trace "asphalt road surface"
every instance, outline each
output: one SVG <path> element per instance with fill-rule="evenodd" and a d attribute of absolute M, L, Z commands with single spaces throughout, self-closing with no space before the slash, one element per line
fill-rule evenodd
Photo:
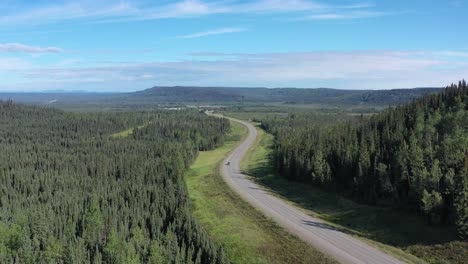
<path fill-rule="evenodd" d="M 316 218 L 310 216 L 306 214 L 282 200 L 274 196 L 260 186 L 256 184 L 245 175 L 241 173 L 240 166 L 240 162 L 249 148 L 254 142 L 257 136 L 257 132 L 254 126 L 249 123 L 240 120 L 229 118 L 233 121 L 241 123 L 248 128 L 249 132 L 248 136 L 225 160 L 221 168 L 222 175 L 227 184 L 249 203 L 292 233 L 309 243 L 315 248 L 337 260 L 342 263 L 357 263 L 384 264 L 405 263 L 392 256 L 388 255 L 377 249 L 349 235 L 337 230 L 333 227 Z"/>

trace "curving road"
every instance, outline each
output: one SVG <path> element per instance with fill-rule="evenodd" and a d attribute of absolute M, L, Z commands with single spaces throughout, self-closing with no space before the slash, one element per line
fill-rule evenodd
<path fill-rule="evenodd" d="M 280 225 L 310 244 L 315 248 L 332 257 L 342 263 L 394 264 L 403 262 L 378 250 L 351 236 L 335 229 L 331 226 L 316 218 L 309 216 L 266 191 L 260 186 L 251 181 L 247 176 L 241 173 L 240 166 L 240 162 L 249 148 L 254 142 L 257 136 L 257 132 L 254 126 L 249 123 L 232 118 L 228 119 L 240 123 L 248 128 L 249 132 L 248 137 L 226 158 L 224 163 L 221 167 L 221 171 L 224 179 L 230 187 L 234 190 L 244 199 L 256 208 L 263 212 L 266 216 L 270 217 Z M 229 161 L 231 165 L 226 165 Z"/>

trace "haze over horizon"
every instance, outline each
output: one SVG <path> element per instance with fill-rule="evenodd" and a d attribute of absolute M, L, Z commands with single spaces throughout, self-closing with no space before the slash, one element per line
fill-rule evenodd
<path fill-rule="evenodd" d="M 440 87 L 468 76 L 468 36 L 460 31 L 468 25 L 467 1 L 436 1 L 427 6 L 427 1 L 369 1 L 349 0 L 317 1 L 295 0 L 288 1 L 272 0 L 240 1 L 214 1 L 202 0 L 160 1 L 156 4 L 146 1 L 91 1 L 87 0 L 69 1 L 7 1 L 0 2 L 0 92 L 57 90 L 117 91 L 124 92 L 141 90 L 155 86 L 294 87 L 303 88 L 328 87 L 342 89 L 381 89 L 423 87 Z"/>

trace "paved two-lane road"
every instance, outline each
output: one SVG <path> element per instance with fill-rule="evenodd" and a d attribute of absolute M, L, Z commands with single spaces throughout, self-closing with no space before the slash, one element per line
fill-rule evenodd
<path fill-rule="evenodd" d="M 221 169 L 224 180 L 243 198 L 266 215 L 291 232 L 310 244 L 317 249 L 332 257 L 342 263 L 394 264 L 403 262 L 376 249 L 349 235 L 339 231 L 319 220 L 304 213 L 280 199 L 272 195 L 261 187 L 253 182 L 245 175 L 241 173 L 240 166 L 240 162 L 249 148 L 254 142 L 257 136 L 257 132 L 254 126 L 249 123 L 240 120 L 229 118 L 233 121 L 238 122 L 247 127 L 249 131 L 248 137 L 227 157 Z M 229 161 L 230 165 L 226 165 Z"/>

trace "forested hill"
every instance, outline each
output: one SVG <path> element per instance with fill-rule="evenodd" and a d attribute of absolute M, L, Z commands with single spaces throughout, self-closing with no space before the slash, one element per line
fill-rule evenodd
<path fill-rule="evenodd" d="M 279 88 L 272 89 L 264 88 L 246 88 L 224 87 L 189 87 L 177 86 L 175 87 L 156 87 L 138 92 L 127 94 L 127 99 L 131 101 L 158 102 L 218 102 L 222 103 L 229 102 L 275 102 L 295 104 L 324 104 L 347 105 L 367 104 L 372 105 L 395 105 L 410 102 L 427 94 L 438 92 L 440 89 L 434 88 L 397 89 L 391 90 L 345 90 L 321 88 L 315 89 Z"/>
<path fill-rule="evenodd" d="M 289 179 L 307 182 L 332 191 L 346 193 L 368 203 L 410 208 L 427 217 L 428 221 L 456 226 L 460 236 L 468 238 L 468 87 L 464 81 L 437 94 L 430 95 L 407 105 L 389 109 L 368 119 L 363 118 L 344 124 L 325 126 L 315 123 L 306 115 L 294 114 L 285 119 L 271 119 L 263 120 L 263 127 L 275 135 L 275 164 L 280 174 Z"/>
<path fill-rule="evenodd" d="M 26 103 L 65 106 L 72 104 L 77 105 L 111 106 L 136 106 L 140 107 L 145 106 L 172 104 L 192 104 L 196 103 L 217 104 L 262 103 L 313 104 L 325 106 L 353 106 L 357 105 L 378 106 L 384 106 L 404 104 L 428 94 L 438 92 L 441 88 L 427 88 L 380 90 L 344 90 L 323 88 L 313 89 L 279 88 L 272 89 L 264 88 L 209 87 L 190 87 L 176 86 L 174 87 L 156 87 L 132 93 L 97 93 L 0 93 L 0 99 L 7 100 L 11 99 Z"/>
<path fill-rule="evenodd" d="M 18 105 L 11 102 L 0 102 L 0 263 L 227 263 L 223 249 L 213 243 L 192 217 L 183 173 L 197 156 L 198 150 L 212 148 L 223 143 L 224 135 L 229 129 L 229 122 L 207 116 L 201 113 L 184 111 L 115 113 L 70 113 L 49 109 Z M 136 127 L 132 133 L 116 133 Z"/>

